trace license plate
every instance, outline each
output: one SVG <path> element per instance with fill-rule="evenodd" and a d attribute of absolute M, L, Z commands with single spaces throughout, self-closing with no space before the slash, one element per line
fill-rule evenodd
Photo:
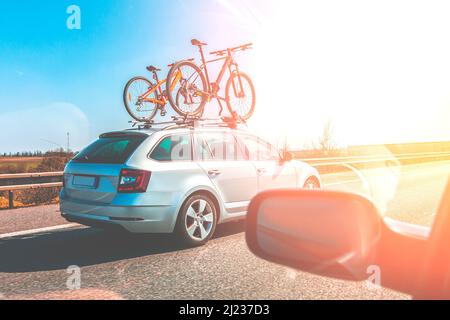
<path fill-rule="evenodd" d="M 73 175 L 73 180 L 72 184 L 75 186 L 86 187 L 93 188 L 97 188 L 98 178 L 94 176 L 85 176 L 75 175 L 74 177 Z"/>

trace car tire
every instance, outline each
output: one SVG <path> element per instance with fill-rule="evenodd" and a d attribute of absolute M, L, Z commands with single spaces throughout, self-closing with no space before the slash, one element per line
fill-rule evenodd
<path fill-rule="evenodd" d="M 184 203 L 179 212 L 175 229 L 175 233 L 178 239 L 184 244 L 192 247 L 204 245 L 212 236 L 215 230 L 217 223 L 217 209 L 215 206 L 213 201 L 207 195 L 197 194 L 188 198 Z"/>
<path fill-rule="evenodd" d="M 304 189 L 320 189 L 320 184 L 317 179 L 318 178 L 313 177 L 309 177 L 305 182 L 303 186 Z"/>

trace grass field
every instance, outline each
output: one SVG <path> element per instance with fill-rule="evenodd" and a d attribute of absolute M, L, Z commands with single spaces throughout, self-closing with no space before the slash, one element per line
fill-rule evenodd
<path fill-rule="evenodd" d="M 43 157 L 0 157 L 0 174 L 5 173 L 10 173 L 12 169 L 15 172 L 27 172 L 32 170 L 38 166 L 42 162 Z"/>

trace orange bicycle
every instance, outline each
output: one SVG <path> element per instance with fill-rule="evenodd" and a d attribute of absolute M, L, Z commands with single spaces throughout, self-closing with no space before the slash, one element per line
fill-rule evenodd
<path fill-rule="evenodd" d="M 156 82 L 155 84 L 144 77 L 134 77 L 128 81 L 125 87 L 123 95 L 124 104 L 128 113 L 137 121 L 146 122 L 152 120 L 159 110 L 162 117 L 166 114 L 165 107 L 167 103 L 167 98 L 166 91 L 161 88 L 168 81 L 158 79 L 158 71 L 162 71 L 154 66 L 149 66 L 145 69 L 152 73 L 153 78 Z M 172 86 L 168 89 L 171 91 L 175 90 L 175 87 L 182 78 L 182 74 L 175 73 L 173 77 Z M 192 61 L 195 59 L 189 59 L 185 61 Z M 169 67 L 174 66 L 171 63 Z"/>
<path fill-rule="evenodd" d="M 199 48 L 202 64 L 198 66 L 190 60 L 183 60 L 172 65 L 167 77 L 167 83 L 171 84 L 166 90 L 166 95 L 171 105 L 176 112 L 184 116 L 197 116 L 202 114 L 205 104 L 213 98 L 216 98 L 220 107 L 220 116 L 223 110 L 221 101 L 225 101 L 229 111 L 232 116 L 245 120 L 249 119 L 254 112 L 256 100 L 255 91 L 252 81 L 249 76 L 239 70 L 238 65 L 234 59 L 234 54 L 239 51 L 244 51 L 251 48 L 251 43 L 232 48 L 211 52 L 210 54 L 218 56 L 218 58 L 212 60 L 206 61 L 203 50 L 203 46 L 208 45 L 193 38 L 190 43 Z M 207 64 L 220 60 L 224 60 L 221 70 L 215 82 L 210 82 Z M 219 96 L 220 84 L 227 70 L 229 70 L 230 75 L 225 87 L 225 97 Z"/>

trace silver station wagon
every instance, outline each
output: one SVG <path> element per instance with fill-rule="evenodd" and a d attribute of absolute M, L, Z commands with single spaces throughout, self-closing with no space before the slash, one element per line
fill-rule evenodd
<path fill-rule="evenodd" d="M 279 151 L 270 144 L 245 130 L 230 128 L 226 126 L 206 126 L 173 125 L 163 128 L 131 129 L 103 134 L 95 141 L 75 156 L 67 165 L 64 172 L 64 184 L 60 196 L 60 207 L 62 216 L 69 221 L 102 228 L 117 227 L 135 233 L 176 233 L 179 238 L 191 246 L 204 244 L 211 238 L 218 223 L 245 218 L 246 210 L 250 200 L 260 191 L 275 188 L 319 188 L 321 184 L 319 174 L 315 169 L 304 162 L 293 160 L 290 153 Z"/>

